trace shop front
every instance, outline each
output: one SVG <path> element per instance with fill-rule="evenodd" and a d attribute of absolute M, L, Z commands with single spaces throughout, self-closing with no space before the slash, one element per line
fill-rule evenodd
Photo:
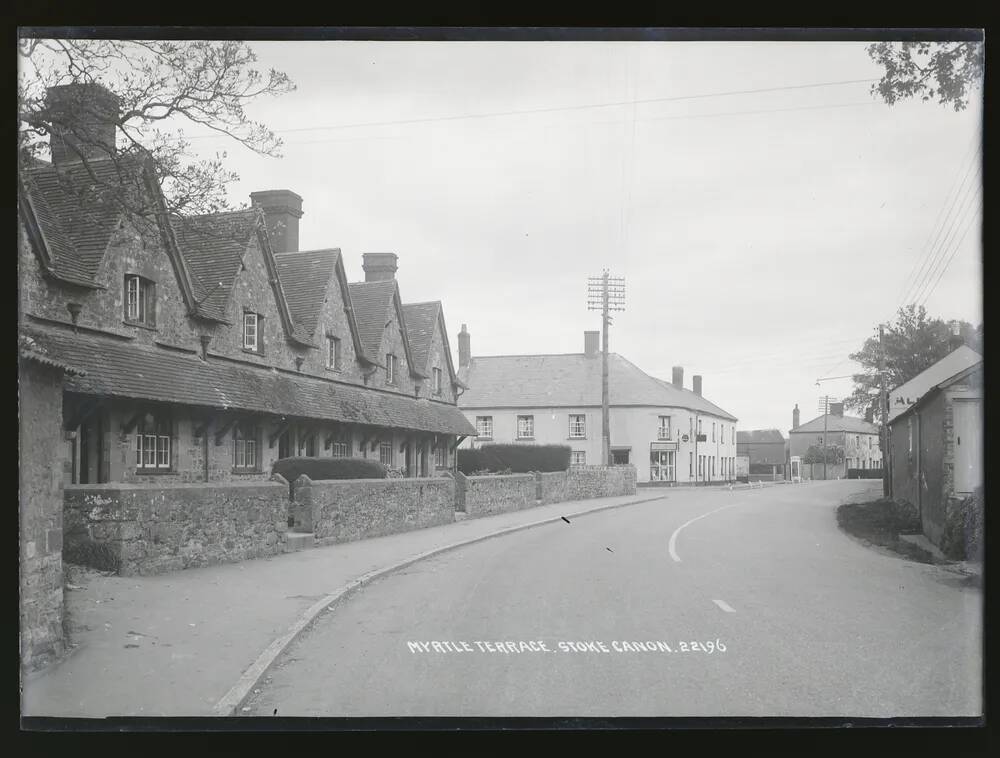
<path fill-rule="evenodd" d="M 652 442 L 650 446 L 650 481 L 657 482 L 676 482 L 676 464 L 677 442 Z"/>

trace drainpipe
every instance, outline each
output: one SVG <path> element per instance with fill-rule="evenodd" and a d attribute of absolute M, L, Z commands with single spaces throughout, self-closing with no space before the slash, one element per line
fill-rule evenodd
<path fill-rule="evenodd" d="M 209 433 L 209 424 L 206 422 L 203 434 L 203 447 L 204 481 L 207 485 L 209 481 L 209 454 L 210 450 L 208 441 Z"/>

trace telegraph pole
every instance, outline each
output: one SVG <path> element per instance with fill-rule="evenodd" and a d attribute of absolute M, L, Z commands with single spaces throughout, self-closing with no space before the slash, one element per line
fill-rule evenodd
<path fill-rule="evenodd" d="M 824 481 L 827 481 L 827 438 L 828 422 L 829 404 L 830 396 L 827 396 L 822 397 L 824 422 L 824 428 L 822 444 L 823 458 Z"/>
<path fill-rule="evenodd" d="M 588 277 L 588 310 L 600 310 L 602 315 L 602 456 L 604 465 L 611 465 L 609 394 L 608 343 L 609 326 L 612 320 L 610 311 L 624 311 L 624 278 L 611 278 L 606 268 L 600 277 Z"/>
<path fill-rule="evenodd" d="M 888 430 L 887 426 L 888 416 L 888 403 L 886 381 L 886 373 L 884 339 L 884 326 L 880 323 L 879 328 L 879 368 L 881 380 L 880 404 L 882 427 L 880 431 L 880 438 L 882 458 L 883 480 L 883 497 L 888 499 L 890 492 L 888 441 Z"/>

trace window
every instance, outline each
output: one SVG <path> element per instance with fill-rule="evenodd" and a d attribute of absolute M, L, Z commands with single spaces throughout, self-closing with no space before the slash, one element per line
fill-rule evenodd
<path fill-rule="evenodd" d="M 913 450 L 913 430 L 912 417 L 908 419 L 907 427 L 908 431 L 908 452 L 912 454 Z"/>
<path fill-rule="evenodd" d="M 446 443 L 440 443 L 435 449 L 435 466 L 438 468 L 447 468 L 448 464 L 448 452 Z"/>
<path fill-rule="evenodd" d="M 699 435 L 702 434 L 702 420 L 698 418 L 697 425 L 697 432 Z"/>
<path fill-rule="evenodd" d="M 434 394 L 439 395 L 442 393 L 442 370 L 435 366 L 432 371 L 433 379 L 433 390 Z"/>
<path fill-rule="evenodd" d="M 663 440 L 671 439 L 671 418 L 668 416 L 659 416 L 659 420 L 658 439 Z"/>
<path fill-rule="evenodd" d="M 335 336 L 327 335 L 328 347 L 328 358 L 327 367 L 337 371 L 341 370 L 341 361 L 342 357 L 341 350 L 341 339 Z"/>
<path fill-rule="evenodd" d="M 571 465 L 576 466 L 582 466 L 586 465 L 586 451 L 572 451 L 571 456 Z"/>
<path fill-rule="evenodd" d="M 155 286 L 153 282 L 136 275 L 125 275 L 125 320 L 131 323 L 151 326 L 155 326 Z"/>
<path fill-rule="evenodd" d="M 243 349 L 249 351 L 256 352 L 260 352 L 259 327 L 259 314 L 252 312 L 244 312 L 243 317 Z"/>
<path fill-rule="evenodd" d="M 258 446 L 258 430 L 254 425 L 246 423 L 236 424 L 234 431 L 234 468 L 247 471 L 259 471 Z"/>
<path fill-rule="evenodd" d="M 171 466 L 171 426 L 169 418 L 158 414 L 148 413 L 137 422 L 136 431 L 136 468 L 140 471 L 158 471 L 169 470 Z"/>
<path fill-rule="evenodd" d="M 391 468 L 393 464 L 393 447 L 391 442 L 382 441 L 380 445 L 380 462 L 387 467 Z"/>
<path fill-rule="evenodd" d="M 519 439 L 530 438 L 534 438 L 533 415 L 519 415 L 517 418 L 517 436 Z"/>
<path fill-rule="evenodd" d="M 693 439 L 694 435 L 694 421 L 693 417 L 689 417 L 689 439 Z"/>
<path fill-rule="evenodd" d="M 689 478 L 693 477 L 693 452 L 689 452 Z"/>
<path fill-rule="evenodd" d="M 304 431 L 299 433 L 298 444 L 298 455 L 308 457 L 316 457 L 316 434 L 312 432 L 306 432 Z"/>
<path fill-rule="evenodd" d="M 386 355 L 386 384 L 395 384 L 396 380 L 396 356 L 390 353 Z"/>
<path fill-rule="evenodd" d="M 716 441 L 716 425 L 714 421 L 712 424 L 712 442 Z"/>
<path fill-rule="evenodd" d="M 476 420 L 477 438 L 492 439 L 493 435 L 493 416 L 477 416 Z"/>
<path fill-rule="evenodd" d="M 332 445 L 332 456 L 335 458 L 341 458 L 350 457 L 350 443 L 346 441 L 335 441 Z"/>
<path fill-rule="evenodd" d="M 582 414 L 569 414 L 569 438 L 586 438 L 586 416 Z"/>

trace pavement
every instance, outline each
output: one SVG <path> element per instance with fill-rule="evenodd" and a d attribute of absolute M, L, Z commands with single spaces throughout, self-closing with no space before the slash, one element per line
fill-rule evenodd
<path fill-rule="evenodd" d="M 61 663 L 22 682 L 22 715 L 68 717 L 229 715 L 280 649 L 279 641 L 293 638 L 327 601 L 390 568 L 457 545 L 599 509 L 609 509 L 671 496 L 669 492 L 638 491 L 637 495 L 560 503 L 367 540 L 310 549 L 269 558 L 142 577 L 107 576 L 99 572 L 67 566 L 68 584 L 65 599 L 73 649 Z"/>
<path fill-rule="evenodd" d="M 673 492 L 664 499 L 562 521 L 444 553 L 378 579 L 328 609 L 283 652 L 239 711 L 249 716 L 465 717 L 974 717 L 982 715 L 982 592 L 945 567 L 917 562 L 868 547 L 836 527 L 837 504 L 878 498 L 881 484 L 847 480 L 750 490 Z"/>

